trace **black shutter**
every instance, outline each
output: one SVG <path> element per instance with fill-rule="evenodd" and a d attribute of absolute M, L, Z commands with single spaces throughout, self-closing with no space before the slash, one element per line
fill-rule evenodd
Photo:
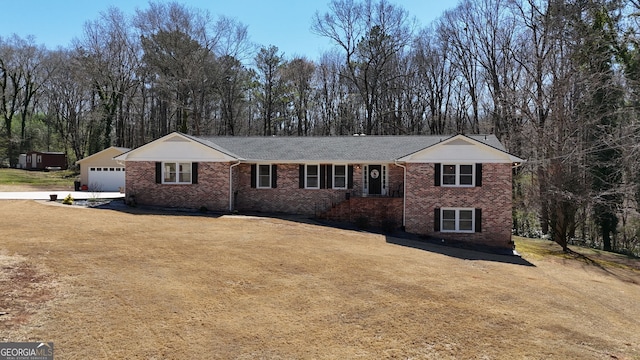
<path fill-rule="evenodd" d="M 319 169 L 320 175 L 319 173 L 320 179 L 320 189 L 325 189 L 326 187 L 326 172 L 325 165 L 319 165 Z"/>
<path fill-rule="evenodd" d="M 198 164 L 197 162 L 193 162 L 192 165 L 192 184 L 198 184 Z"/>
<path fill-rule="evenodd" d="M 482 163 L 476 163 L 476 172 L 475 176 L 476 176 L 475 182 L 475 186 L 479 187 L 482 186 Z"/>
<path fill-rule="evenodd" d="M 251 188 L 256 188 L 257 186 L 257 166 L 256 164 L 252 164 L 251 167 Z"/>
<path fill-rule="evenodd" d="M 434 211 L 434 230 L 435 232 L 439 232 L 440 230 L 440 208 L 435 208 Z"/>
<path fill-rule="evenodd" d="M 272 165 L 271 168 L 271 187 L 273 188 L 277 188 L 277 165 Z"/>
<path fill-rule="evenodd" d="M 435 163 L 434 166 L 434 186 L 441 186 L 441 164 L 439 163 Z"/>
<path fill-rule="evenodd" d="M 326 165 L 326 174 L 327 182 L 326 180 L 327 186 L 325 186 L 329 189 L 331 189 L 333 185 L 332 170 L 332 165 Z"/>
<path fill-rule="evenodd" d="M 475 232 L 480 233 L 478 232 L 482 232 L 482 226 L 481 228 L 482 218 L 482 209 L 478 208 L 476 208 L 475 211 Z"/>
<path fill-rule="evenodd" d="M 301 188 L 301 189 L 305 187 L 305 165 L 299 165 L 299 188 Z"/>
<path fill-rule="evenodd" d="M 155 181 L 157 184 L 161 184 L 162 182 L 162 163 L 160 162 L 156 162 L 155 165 Z"/>
<path fill-rule="evenodd" d="M 347 172 L 348 180 L 347 178 L 348 184 L 348 189 L 353 189 L 353 177 L 354 167 L 353 165 L 349 165 L 348 168 L 348 174 Z"/>

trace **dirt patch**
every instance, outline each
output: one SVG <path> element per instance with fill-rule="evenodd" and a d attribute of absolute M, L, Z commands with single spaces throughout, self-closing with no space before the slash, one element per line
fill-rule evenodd
<path fill-rule="evenodd" d="M 4 201 L 0 203 L 0 226 L 3 230 L 0 254 L 14 258 L 2 276 L 30 291 L 27 302 L 40 303 L 25 314 L 24 320 L 3 324 L 2 334 L 12 341 L 54 341 L 58 358 L 85 358 L 88 350 L 93 358 L 163 359 L 168 358 L 227 359 L 386 359 L 517 359 L 640 359 L 640 299 L 639 272 L 628 267 L 596 266 L 576 259 L 522 252 L 528 267 L 463 252 L 431 251 L 395 244 L 386 236 L 267 218 L 195 216 L 45 206 L 32 201 Z M 24 226 L 19 219 L 38 219 L 34 226 Z M 19 300 L 8 306 L 19 308 Z"/>
<path fill-rule="evenodd" d="M 25 336 L 20 330 L 26 330 L 40 321 L 39 317 L 44 311 L 49 303 L 55 296 L 55 281 L 51 273 L 42 267 L 31 263 L 24 257 L 17 255 L 10 256 L 5 254 L 0 254 L 0 286 L 2 293 L 0 300 L 0 332 L 4 335 L 2 340 L 7 341 L 18 336 Z"/>

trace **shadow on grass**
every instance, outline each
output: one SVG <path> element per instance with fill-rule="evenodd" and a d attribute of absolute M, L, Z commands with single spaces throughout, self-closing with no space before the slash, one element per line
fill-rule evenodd
<path fill-rule="evenodd" d="M 465 260 L 476 260 L 497 262 L 527 266 L 536 266 L 519 256 L 480 251 L 450 246 L 446 246 L 435 244 L 431 242 L 414 239 L 410 239 L 390 236 L 386 236 L 387 243 L 426 251 Z"/>
<path fill-rule="evenodd" d="M 416 235 L 402 232 L 396 232 L 391 236 L 378 229 L 359 229 L 351 224 L 323 221 L 307 217 L 287 214 L 261 213 L 243 213 L 239 215 L 275 218 L 290 221 L 355 231 L 364 231 L 375 234 L 385 235 L 387 243 L 421 250 L 466 260 L 481 260 L 528 266 L 536 266 L 516 255 L 496 253 L 494 249 L 471 249 L 437 244 L 427 241 Z M 202 216 L 216 218 L 230 214 L 214 212 L 204 212 L 187 209 L 168 208 L 144 206 L 136 207 L 127 206 L 121 199 L 93 207 L 97 209 L 106 209 L 118 211 L 134 215 L 159 215 L 182 216 Z"/>
<path fill-rule="evenodd" d="M 91 208 L 96 209 L 112 210 L 134 215 L 155 215 L 178 216 L 203 216 L 213 218 L 217 218 L 227 214 L 223 213 L 210 211 L 203 209 L 199 210 L 195 209 L 158 207 L 150 206 L 130 206 L 126 205 L 123 199 L 119 199 L 115 200 L 111 200 L 95 206 L 90 206 Z"/>
<path fill-rule="evenodd" d="M 582 262 L 589 266 L 592 266 L 604 272 L 605 273 L 622 281 L 632 283 L 636 285 L 640 283 L 635 279 L 624 274 L 620 274 L 615 272 L 616 267 L 612 266 L 606 266 L 606 264 L 596 259 L 593 259 L 586 255 L 580 253 L 570 249 L 565 254 L 572 258 Z M 620 270 L 623 269 L 633 271 L 633 268 L 620 266 L 616 269 Z"/>

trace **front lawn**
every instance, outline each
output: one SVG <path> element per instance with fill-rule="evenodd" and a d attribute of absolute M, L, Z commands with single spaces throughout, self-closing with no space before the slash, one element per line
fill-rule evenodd
<path fill-rule="evenodd" d="M 72 170 L 52 171 L 31 171 L 20 169 L 10 169 L 4 168 L 0 170 L 0 185 L 7 191 L 12 187 L 18 188 L 22 187 L 43 188 L 48 189 L 61 188 L 65 189 L 69 188 L 73 188 L 73 183 L 77 176 L 77 173 Z"/>
<path fill-rule="evenodd" d="M 553 244 L 518 238 L 516 242 L 528 266 L 502 261 L 477 260 L 485 257 L 458 249 L 427 251 L 395 244 L 399 242 L 380 235 L 267 218 L 232 216 L 211 216 L 163 213 L 155 214 L 132 208 L 126 212 L 49 205 L 32 201 L 0 201 L 0 289 L 0 341 L 53 341 L 56 359 L 76 359 L 286 359 L 640 359 L 640 273 L 632 267 L 590 263 L 574 257 L 557 256 Z"/>

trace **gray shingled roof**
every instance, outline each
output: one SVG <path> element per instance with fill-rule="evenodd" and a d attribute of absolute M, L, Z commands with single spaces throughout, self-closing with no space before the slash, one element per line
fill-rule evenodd
<path fill-rule="evenodd" d="M 414 153 L 452 137 L 445 135 L 443 136 L 348 136 L 326 137 L 200 137 L 188 136 L 194 140 L 234 157 L 251 161 L 330 161 L 339 162 L 343 161 L 356 162 L 379 161 L 392 161 Z M 472 135 L 468 137 L 488 145 L 501 151 L 505 151 L 504 147 L 494 135 Z"/>

